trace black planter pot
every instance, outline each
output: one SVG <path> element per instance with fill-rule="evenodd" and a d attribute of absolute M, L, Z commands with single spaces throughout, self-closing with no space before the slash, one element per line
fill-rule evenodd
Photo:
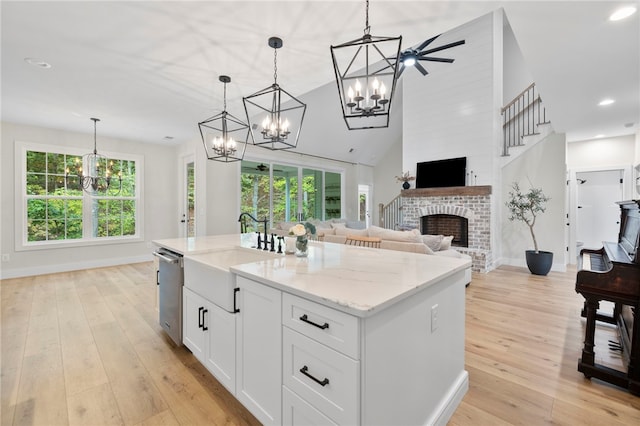
<path fill-rule="evenodd" d="M 528 268 L 532 274 L 539 275 L 547 275 L 550 270 L 552 266 L 553 260 L 553 253 L 545 251 L 538 251 L 537 253 L 533 250 L 526 250 L 526 261 Z"/>
<path fill-rule="evenodd" d="M 410 188 L 410 185 L 408 181 L 405 181 L 402 186 L 403 190 L 404 188 L 405 190 Z"/>

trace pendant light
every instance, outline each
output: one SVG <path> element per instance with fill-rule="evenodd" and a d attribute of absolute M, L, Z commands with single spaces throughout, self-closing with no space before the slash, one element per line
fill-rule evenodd
<path fill-rule="evenodd" d="M 253 94 L 243 98 L 247 119 L 250 123 L 251 133 L 254 145 L 273 150 L 296 148 L 306 109 L 306 105 L 283 89 L 277 82 L 277 50 L 283 46 L 283 41 L 277 37 L 270 37 L 267 44 L 274 49 L 274 83 L 270 86 Z"/>
<path fill-rule="evenodd" d="M 391 105 L 397 79 L 397 74 L 402 36 L 394 37 L 371 36 L 369 22 L 369 1 L 367 0 L 366 6 L 364 35 L 360 38 L 334 46 L 330 48 L 343 115 L 349 130 L 388 127 Z"/>
<path fill-rule="evenodd" d="M 81 163 L 79 158 L 76 158 L 75 167 L 75 174 L 78 180 L 79 185 L 86 192 L 93 195 L 101 193 L 107 193 L 111 186 L 113 178 L 113 160 L 109 160 L 104 156 L 97 152 L 97 122 L 101 120 L 97 118 L 90 118 L 94 123 L 94 148 L 93 152 L 83 155 Z M 122 172 L 120 171 L 117 176 L 119 187 L 116 193 L 109 192 L 109 195 L 118 195 L 122 188 Z M 71 179 L 70 170 L 67 166 L 65 173 L 68 186 Z"/>
<path fill-rule="evenodd" d="M 246 149 L 246 145 L 249 137 L 249 125 L 227 112 L 226 95 L 226 84 L 231 82 L 231 78 L 225 75 L 221 75 L 218 80 L 224 84 L 223 107 L 223 111 L 197 124 L 198 125 L 205 150 L 208 159 L 223 162 L 233 162 L 243 160 Z"/>

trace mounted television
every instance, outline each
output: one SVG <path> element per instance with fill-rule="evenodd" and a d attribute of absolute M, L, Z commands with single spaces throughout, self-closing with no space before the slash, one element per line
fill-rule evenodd
<path fill-rule="evenodd" d="M 455 158 L 417 163 L 416 174 L 416 188 L 450 187 L 459 186 L 465 186 L 466 178 L 466 157 Z"/>

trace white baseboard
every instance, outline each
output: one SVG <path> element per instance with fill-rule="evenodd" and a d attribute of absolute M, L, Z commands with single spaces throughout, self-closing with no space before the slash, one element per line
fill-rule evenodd
<path fill-rule="evenodd" d="M 115 266 L 119 265 L 151 261 L 154 259 L 150 253 L 146 255 L 134 256 L 130 257 L 118 258 L 100 259 L 82 262 L 62 264 L 35 266 L 24 268 L 9 269 L 3 268 L 0 272 L 0 279 L 18 278 L 23 277 L 73 271 L 80 270 L 103 267 Z"/>
<path fill-rule="evenodd" d="M 469 386 L 469 376 L 467 371 L 463 370 L 452 387 L 449 390 L 441 405 L 434 412 L 432 416 L 425 425 L 446 425 L 457 408 L 468 390 Z"/>

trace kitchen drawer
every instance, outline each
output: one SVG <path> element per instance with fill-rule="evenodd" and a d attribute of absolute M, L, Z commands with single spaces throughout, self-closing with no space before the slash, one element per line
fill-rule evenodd
<path fill-rule="evenodd" d="M 356 317 L 284 292 L 283 297 L 283 324 L 311 338 L 355 359 L 359 359 L 359 321 Z"/>
<path fill-rule="evenodd" d="M 283 386 L 283 425 L 289 426 L 306 425 L 304 426 L 336 425 L 336 424 L 308 403 L 287 388 Z"/>
<path fill-rule="evenodd" d="M 283 384 L 326 416 L 339 424 L 357 424 L 359 415 L 359 362 L 354 360 L 287 327 L 283 327 Z"/>

